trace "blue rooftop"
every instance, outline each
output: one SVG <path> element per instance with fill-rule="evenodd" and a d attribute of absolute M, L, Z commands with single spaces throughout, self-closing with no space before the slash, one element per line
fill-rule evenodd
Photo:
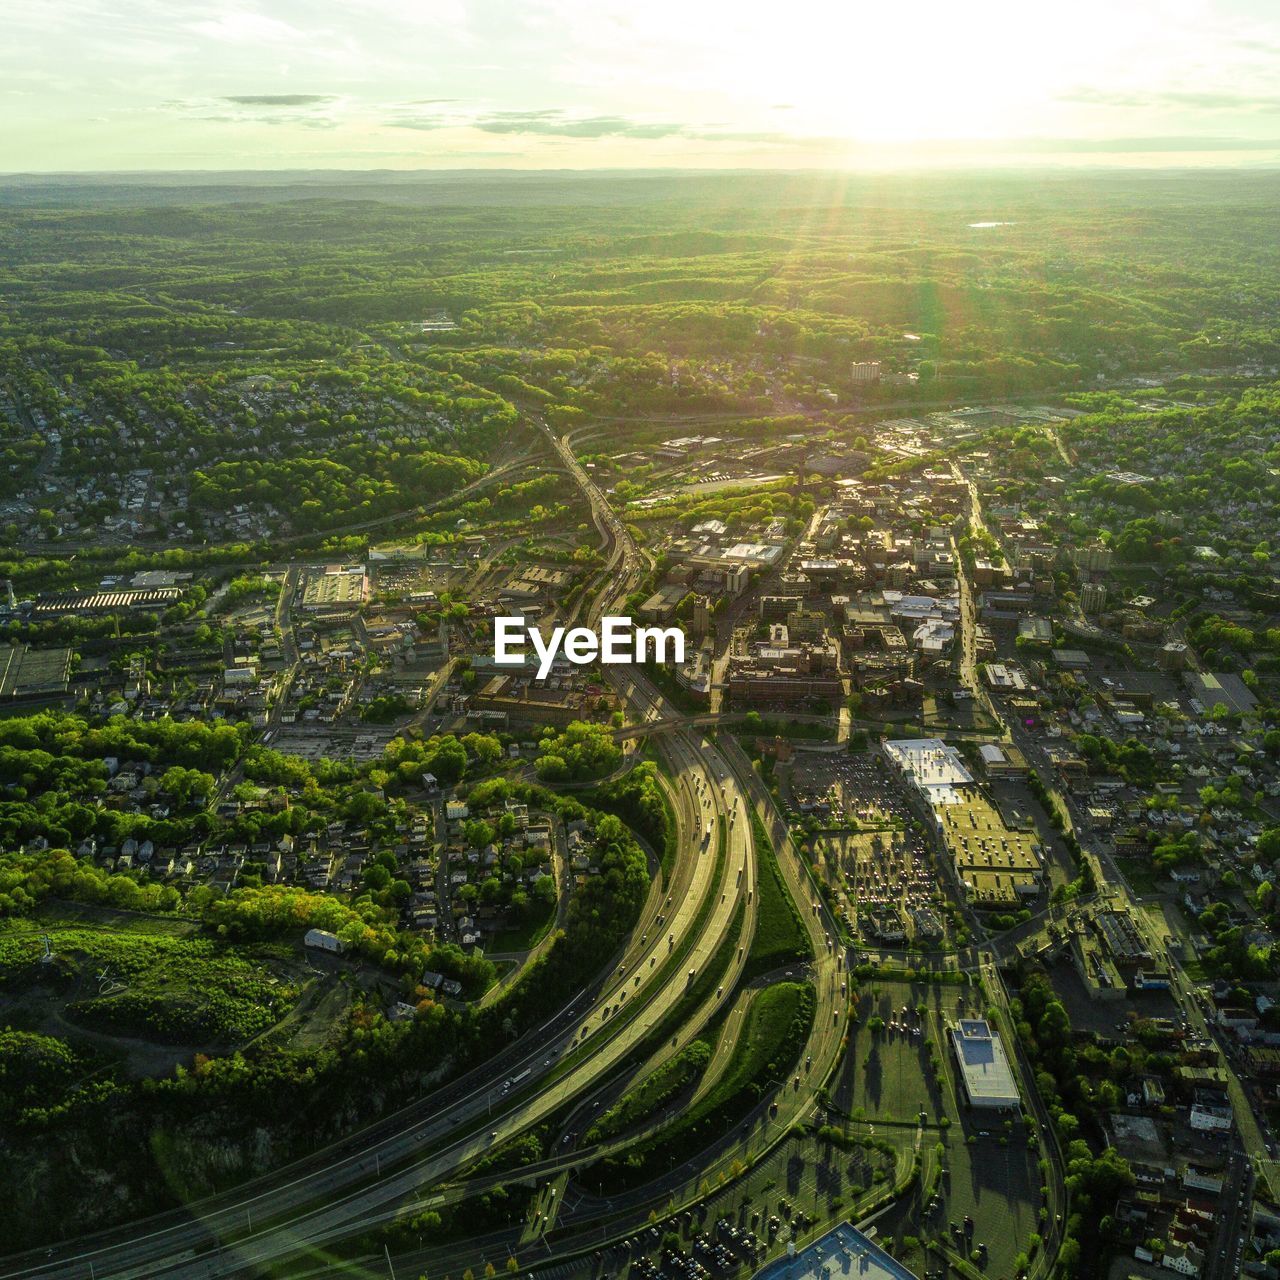
<path fill-rule="evenodd" d="M 840 1224 L 791 1257 L 783 1257 L 769 1264 L 756 1273 L 755 1280 L 887 1280 L 917 1280 L 914 1274 L 877 1245 L 867 1236 L 848 1224 Z"/>

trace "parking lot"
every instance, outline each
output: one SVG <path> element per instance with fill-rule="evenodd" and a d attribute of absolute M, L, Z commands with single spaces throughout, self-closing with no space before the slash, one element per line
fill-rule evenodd
<path fill-rule="evenodd" d="M 876 752 L 859 755 L 814 755 L 797 759 L 789 778 L 798 821 L 818 831 L 814 838 L 814 862 L 835 893 L 837 911 L 852 939 L 892 946 L 939 947 L 955 941 L 957 923 L 950 871 L 931 838 L 919 822 L 904 789 Z"/>
<path fill-rule="evenodd" d="M 980 1269 L 992 1277 L 1013 1276 L 1015 1256 L 1027 1249 L 1032 1232 L 1041 1231 L 1039 1175 L 1021 1116 L 971 1110 L 962 1103 L 946 1029 L 958 1017 L 982 1012 L 983 1000 L 976 988 L 878 979 L 867 982 L 859 1005 L 860 1023 L 853 1033 L 834 1097 L 878 1137 L 914 1130 L 923 1106 L 927 1122 L 920 1137 L 922 1148 L 942 1146 L 943 1176 L 935 1189 L 923 1186 L 919 1198 L 911 1197 L 883 1221 L 881 1235 L 940 1242 L 948 1250 L 966 1257 L 981 1251 Z M 922 1277 L 928 1269 L 954 1275 L 940 1251 L 916 1249 L 915 1253 L 898 1255 Z M 936 1048 L 932 1063 L 928 1048 L 930 1040 Z"/>

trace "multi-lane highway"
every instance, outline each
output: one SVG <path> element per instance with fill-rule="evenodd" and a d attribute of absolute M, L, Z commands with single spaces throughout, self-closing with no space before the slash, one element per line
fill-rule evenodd
<path fill-rule="evenodd" d="M 80 1276 L 92 1261 L 97 1276 L 233 1276 L 256 1263 L 277 1259 L 346 1235 L 398 1213 L 406 1198 L 461 1168 L 492 1147 L 542 1119 L 588 1089 L 624 1060 L 687 992 L 690 972 L 699 973 L 726 936 L 740 901 L 754 900 L 754 869 L 741 799 L 728 794 L 727 770 L 709 765 L 709 743 L 668 739 L 670 769 L 681 780 L 677 790 L 683 857 L 669 900 L 647 932 L 634 940 L 602 986 L 565 1009 L 521 1056 L 500 1065 L 502 1073 L 459 1096 L 449 1096 L 389 1136 L 262 1193 L 193 1207 L 200 1220 L 178 1220 L 101 1248 L 67 1248 L 6 1270 L 5 1275 Z M 722 819 L 726 835 L 726 857 L 717 858 L 717 834 Z M 746 861 L 752 870 L 741 878 L 726 869 Z M 220 1245 L 223 1251 L 198 1258 L 200 1248 Z"/>
<path fill-rule="evenodd" d="M 240 1276 L 343 1238 L 402 1213 L 404 1206 L 487 1151 L 588 1093 L 626 1061 L 679 1002 L 740 919 L 741 940 L 719 993 L 660 1052 L 677 1050 L 730 993 L 743 965 L 754 926 L 758 884 L 745 803 L 734 772 L 709 740 L 690 727 L 664 736 L 661 747 L 673 785 L 681 854 L 669 892 L 655 901 L 607 977 L 493 1064 L 414 1106 L 356 1139 L 251 1186 L 120 1232 L 62 1246 L 45 1255 L 11 1259 L 3 1275 L 34 1277 Z M 576 461 L 565 463 L 584 489 L 609 549 L 608 567 L 586 609 L 593 616 L 634 587 L 643 566 L 634 546 Z M 659 693 L 637 673 L 631 673 L 621 689 L 636 715 L 646 720 L 671 716 Z"/>

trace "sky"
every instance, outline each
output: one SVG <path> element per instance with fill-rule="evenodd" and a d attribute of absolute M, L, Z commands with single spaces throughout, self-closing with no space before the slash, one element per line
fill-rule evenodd
<path fill-rule="evenodd" d="M 0 172 L 227 169 L 617 168 L 891 168 L 1007 164 L 1272 166 L 1280 161 L 1280 0 L 911 0 L 399 0 L 8 0 L 0 43 Z"/>

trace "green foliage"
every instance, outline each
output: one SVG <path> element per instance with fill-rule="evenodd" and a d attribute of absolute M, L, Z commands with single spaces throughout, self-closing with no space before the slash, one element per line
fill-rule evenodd
<path fill-rule="evenodd" d="M 755 996 L 729 1066 L 697 1103 L 652 1137 L 632 1145 L 624 1154 L 607 1158 L 599 1165 L 601 1180 L 607 1188 L 621 1189 L 641 1183 L 669 1168 L 669 1159 L 684 1160 L 718 1137 L 773 1086 L 785 1080 L 801 1052 L 813 1022 L 816 1000 L 810 984 L 784 983 L 769 986 Z"/>
<path fill-rule="evenodd" d="M 280 583 L 261 575 L 245 574 L 232 579 L 228 585 L 222 598 L 223 602 L 227 608 L 233 608 L 250 599 L 257 597 L 272 599 L 278 598 L 281 588 Z"/>
<path fill-rule="evenodd" d="M 694 1040 L 641 1082 L 624 1094 L 622 1098 L 592 1124 L 585 1137 L 588 1145 L 604 1141 L 624 1132 L 657 1113 L 700 1080 L 711 1058 L 711 1045 L 703 1040 Z"/>
<path fill-rule="evenodd" d="M 87 1072 L 88 1064 L 63 1040 L 33 1032 L 5 1028 L 0 1030 L 0 1117 L 8 1124 L 43 1123 L 65 1108 L 76 1093 L 78 1082 Z"/>
<path fill-rule="evenodd" d="M 636 765 L 624 775 L 592 790 L 588 798 L 592 805 L 616 814 L 644 838 L 653 849 L 659 852 L 664 875 L 670 876 L 676 854 L 676 821 L 670 802 L 660 783 L 657 766 L 649 761 Z"/>
<path fill-rule="evenodd" d="M 793 961 L 803 961 L 812 958 L 812 946 L 782 876 L 772 844 L 755 810 L 751 807 L 750 814 L 758 871 L 758 911 L 756 929 L 747 959 L 743 979 L 747 980 Z"/>
<path fill-rule="evenodd" d="M 367 723 L 387 724 L 407 714 L 413 709 L 414 704 L 405 695 L 398 693 L 378 695 L 361 707 L 360 718 Z"/>
<path fill-rule="evenodd" d="M 38 977 L 74 994 L 94 985 L 89 981 L 105 970 L 109 978 L 95 984 L 106 989 L 72 999 L 65 1008 L 68 1019 L 85 1026 L 174 1044 L 239 1043 L 272 1025 L 296 1001 L 297 988 L 274 980 L 258 960 L 218 945 L 208 938 L 182 938 L 164 934 L 50 927 L 49 934 L 55 959 L 48 966 L 37 963 L 43 947 L 38 935 L 0 936 L 0 988 L 22 988 Z"/>
<path fill-rule="evenodd" d="M 423 773 L 432 773 L 442 787 L 455 785 L 466 777 L 482 776 L 502 760 L 503 752 L 501 742 L 492 735 L 471 733 L 460 739 L 452 735 L 434 735 L 424 740 L 398 737 L 390 742 L 385 751 L 385 761 L 394 770 L 393 779 L 399 786 L 420 786 Z"/>
<path fill-rule="evenodd" d="M 615 771 L 622 762 L 622 747 L 611 738 L 608 725 L 574 721 L 559 733 L 548 730 L 539 742 L 539 753 L 535 766 L 539 779 L 549 783 L 583 781 L 602 777 Z"/>
<path fill-rule="evenodd" d="M 1094 771 L 1114 770 L 1135 786 L 1150 788 L 1159 778 L 1155 753 L 1144 743 L 1135 738 L 1118 744 L 1106 737 L 1092 734 L 1080 734 L 1077 740 L 1078 749 Z"/>

